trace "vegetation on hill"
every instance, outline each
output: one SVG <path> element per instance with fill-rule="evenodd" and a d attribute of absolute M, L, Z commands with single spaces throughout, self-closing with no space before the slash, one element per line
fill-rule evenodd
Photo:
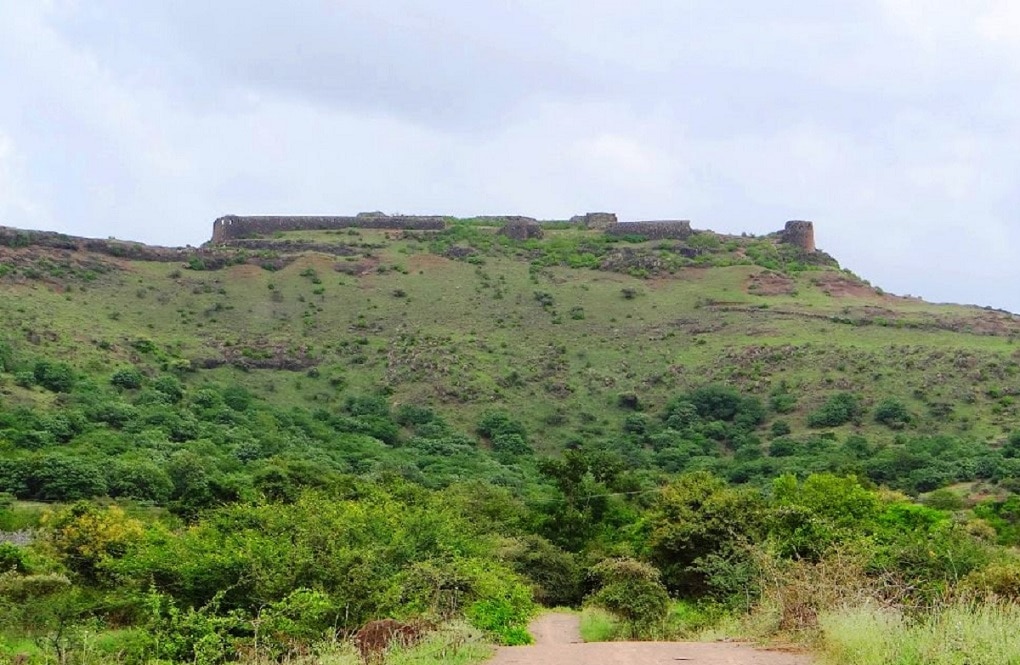
<path fill-rule="evenodd" d="M 615 635 L 688 635 L 726 617 L 751 617 L 762 630 L 824 634 L 833 650 L 856 648 L 849 627 L 875 622 L 923 634 L 923 616 L 940 622 L 967 601 L 1011 617 L 1005 603 L 1020 596 L 1020 564 L 1010 548 L 1020 543 L 1020 414 L 1017 410 L 1020 320 L 1001 312 L 886 296 L 821 254 L 802 254 L 774 239 L 697 234 L 684 242 L 608 236 L 569 226 L 546 228 L 543 239 L 513 240 L 469 219 L 439 231 L 301 231 L 165 256 L 135 247 L 131 253 L 0 233 L 0 652 L 32 662 L 296 662 L 322 648 L 343 659 L 344 641 L 369 619 L 421 619 L 506 643 L 527 642 L 526 623 L 539 606 L 588 604 L 612 612 Z"/>

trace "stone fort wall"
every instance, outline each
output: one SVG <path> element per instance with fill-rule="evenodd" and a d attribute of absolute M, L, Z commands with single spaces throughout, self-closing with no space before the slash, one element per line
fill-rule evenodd
<path fill-rule="evenodd" d="M 382 213 L 361 213 L 355 216 L 243 216 L 229 215 L 215 219 L 211 244 L 220 244 L 232 241 L 270 235 L 280 231 L 345 229 L 352 228 L 396 230 L 444 230 L 449 218 L 432 215 L 386 215 Z M 628 222 L 619 222 L 615 213 L 596 212 L 572 217 L 570 222 L 614 236 L 637 235 L 653 240 L 685 240 L 695 233 L 689 220 L 663 220 Z M 541 237 L 541 220 L 523 216 L 508 215 L 478 217 L 473 219 L 502 225 L 506 236 L 524 238 Z M 777 233 L 780 242 L 796 246 L 807 253 L 816 252 L 813 222 L 794 219 L 786 223 L 785 229 Z"/>
<path fill-rule="evenodd" d="M 237 239 L 251 238 L 283 231 L 310 230 L 327 230 L 353 228 L 399 230 L 443 230 L 446 225 L 445 218 L 439 216 L 381 215 L 366 214 L 355 216 L 242 216 L 228 215 L 215 220 L 211 242 L 215 244 Z"/>
<path fill-rule="evenodd" d="M 640 235 L 652 240 L 672 239 L 685 240 L 694 233 L 689 220 L 664 220 L 658 221 L 626 222 L 613 224 L 605 228 L 605 233 L 616 236 L 629 235 Z"/>

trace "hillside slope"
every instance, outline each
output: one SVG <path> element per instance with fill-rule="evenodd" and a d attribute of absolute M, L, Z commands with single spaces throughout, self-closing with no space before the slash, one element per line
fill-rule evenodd
<path fill-rule="evenodd" d="M 62 358 L 92 374 L 125 363 L 181 371 L 193 381 L 230 380 L 286 403 L 328 404 L 344 391 L 381 392 L 394 404 L 414 402 L 434 406 L 465 425 L 489 408 L 509 408 L 543 432 L 539 444 L 552 451 L 579 431 L 612 431 L 627 412 L 619 404 L 633 394 L 646 409 L 657 409 L 678 391 L 716 381 L 765 398 L 782 383 L 799 397 L 789 419 L 795 428 L 834 391 L 854 391 L 870 406 L 889 395 L 902 400 L 917 417 L 918 430 L 969 432 L 981 437 L 1002 435 L 1017 425 L 1018 317 L 971 307 L 931 304 L 884 294 L 834 264 L 810 265 L 771 240 L 705 237 L 692 260 L 679 252 L 695 242 L 610 242 L 582 228 L 547 231 L 543 240 L 514 241 L 494 234 L 495 229 L 462 223 L 444 232 L 295 232 L 188 255 L 131 258 L 33 245 L 0 248 L 0 332 L 11 345 L 37 355 Z M 7 384 L 8 399 L 20 404 L 37 398 Z"/>

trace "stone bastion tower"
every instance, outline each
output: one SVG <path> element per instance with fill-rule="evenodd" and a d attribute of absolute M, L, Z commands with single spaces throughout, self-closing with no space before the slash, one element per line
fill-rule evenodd
<path fill-rule="evenodd" d="M 813 221 L 808 221 L 795 220 L 787 222 L 785 228 L 781 234 L 781 242 L 796 246 L 806 252 L 811 253 L 816 251 Z"/>

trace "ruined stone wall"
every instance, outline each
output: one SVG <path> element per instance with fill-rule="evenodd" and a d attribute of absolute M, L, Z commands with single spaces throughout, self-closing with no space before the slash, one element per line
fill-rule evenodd
<path fill-rule="evenodd" d="M 599 212 L 590 212 L 583 215 L 578 215 L 571 218 L 569 222 L 575 224 L 579 224 L 589 229 L 606 229 L 618 223 L 617 217 L 615 213 Z"/>
<path fill-rule="evenodd" d="M 786 244 L 794 245 L 806 252 L 811 253 L 816 251 L 813 223 L 809 221 L 795 220 L 787 222 L 785 228 L 780 235 L 780 241 Z"/>
<path fill-rule="evenodd" d="M 43 247 L 53 249 L 72 251 L 88 251 L 125 259 L 161 262 L 185 261 L 194 256 L 202 255 L 202 251 L 192 248 L 182 248 L 151 246 L 136 242 L 111 239 L 100 239 L 71 236 L 54 232 L 18 229 L 0 226 L 0 247 L 20 248 L 25 247 Z"/>
<path fill-rule="evenodd" d="M 438 216 L 395 216 L 379 215 L 374 213 L 355 216 L 242 216 L 228 215 L 215 220 L 211 242 L 215 244 L 233 240 L 273 234 L 282 231 L 313 230 L 327 230 L 353 228 L 399 230 L 443 230 L 446 225 L 445 218 Z"/>
<path fill-rule="evenodd" d="M 511 220 L 504 225 L 497 234 L 521 241 L 532 239 L 540 239 L 545 235 L 541 226 L 537 221 L 533 220 L 526 221 L 522 220 Z"/>
<path fill-rule="evenodd" d="M 690 220 L 664 220 L 662 221 L 649 221 L 618 223 L 606 228 L 605 232 L 610 235 L 618 236 L 623 235 L 638 235 L 643 236 L 651 240 L 670 239 L 685 240 L 693 234 Z"/>
<path fill-rule="evenodd" d="M 473 220 L 490 224 L 493 226 L 501 226 L 509 224 L 538 224 L 539 220 L 531 217 L 518 215 L 484 215 L 470 218 Z"/>

